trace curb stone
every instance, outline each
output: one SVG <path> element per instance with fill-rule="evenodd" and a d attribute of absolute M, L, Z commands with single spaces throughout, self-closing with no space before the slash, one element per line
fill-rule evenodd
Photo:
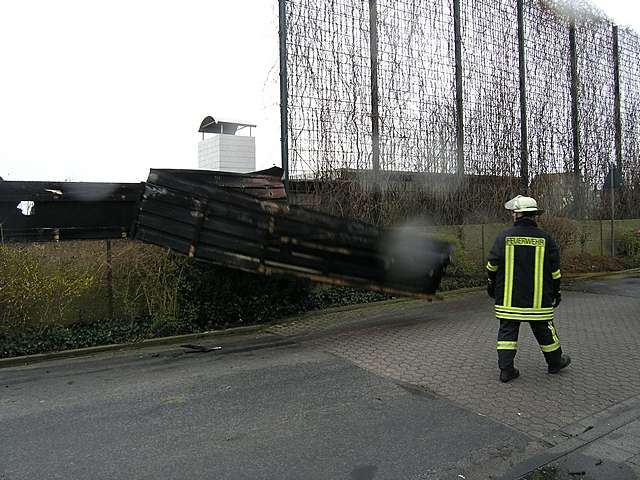
<path fill-rule="evenodd" d="M 640 420 L 640 395 L 628 399 L 596 414 L 585 418 L 556 432 L 546 439 L 555 445 L 515 466 L 502 476 L 499 480 L 519 480 L 536 471 L 600 441 L 613 432 L 635 421 Z"/>
<path fill-rule="evenodd" d="M 268 325 L 264 325 L 237 327 L 229 329 L 165 337 L 147 339 L 139 342 L 135 342 L 105 345 L 37 354 L 16 357 L 12 357 L 0 359 L 0 368 L 25 365 L 63 358 L 69 358 L 92 355 L 98 353 L 122 350 L 132 350 L 163 345 L 170 345 L 180 343 L 191 340 L 223 337 L 250 334 L 259 332 L 268 327 Z"/>
<path fill-rule="evenodd" d="M 604 277 L 611 278 L 624 277 L 637 274 L 640 274 L 640 268 L 635 268 L 631 269 L 617 271 L 605 272 L 592 272 L 584 273 L 568 274 L 562 276 L 570 281 L 588 280 L 588 279 Z"/>

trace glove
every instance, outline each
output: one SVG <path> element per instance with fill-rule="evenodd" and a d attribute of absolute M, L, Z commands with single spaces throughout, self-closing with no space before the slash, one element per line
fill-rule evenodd
<path fill-rule="evenodd" d="M 487 281 L 487 292 L 490 298 L 495 298 L 495 282 L 490 279 L 490 277 Z"/>
<path fill-rule="evenodd" d="M 557 308 L 561 302 L 562 299 L 561 294 L 560 292 L 557 292 L 554 299 L 552 306 L 553 308 Z"/>

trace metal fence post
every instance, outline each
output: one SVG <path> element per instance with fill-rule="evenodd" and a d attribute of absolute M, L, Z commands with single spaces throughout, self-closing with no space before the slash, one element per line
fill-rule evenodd
<path fill-rule="evenodd" d="M 618 26 L 614 25 L 612 28 L 613 44 L 614 76 L 614 88 L 615 110 L 614 118 L 615 124 L 615 143 L 616 165 L 618 172 L 622 173 L 622 147 L 622 127 L 621 104 L 620 77 L 619 39 Z"/>
<path fill-rule="evenodd" d="M 583 197 L 581 189 L 580 155 L 579 108 L 579 84 L 578 73 L 576 36 L 575 13 L 572 13 L 569 29 L 570 49 L 571 87 L 571 109 L 573 152 L 574 182 L 574 216 L 577 218 L 582 218 L 582 209 Z"/>
<path fill-rule="evenodd" d="M 372 138 L 372 165 L 374 176 L 374 180 L 377 184 L 377 179 L 380 168 L 379 121 L 379 101 L 378 78 L 378 53 L 377 0 L 369 0 L 370 46 L 370 68 L 371 90 L 371 116 Z"/>
<path fill-rule="evenodd" d="M 288 96 L 287 73 L 287 30 L 286 7 L 286 0 L 279 0 L 279 43 L 280 65 L 280 106 L 281 140 L 281 164 L 284 171 L 284 181 L 285 191 L 289 194 L 289 156 L 288 133 Z"/>
<path fill-rule="evenodd" d="M 107 238 L 106 242 L 106 260 L 107 270 L 106 274 L 107 286 L 108 313 L 109 319 L 113 319 L 114 317 L 113 296 L 114 298 L 113 292 L 112 253 L 112 249 L 111 240 Z"/>
<path fill-rule="evenodd" d="M 463 87 L 462 49 L 461 22 L 461 15 L 460 0 L 453 0 L 454 24 L 455 60 L 456 105 L 456 129 L 457 151 L 457 173 L 460 177 L 464 175 L 464 132 Z"/>
<path fill-rule="evenodd" d="M 526 68 L 525 47 L 524 0 L 517 0 L 518 34 L 519 66 L 519 84 L 520 106 L 521 138 L 521 173 L 522 191 L 524 195 L 528 195 L 528 186 L 529 182 L 528 163 L 529 157 L 528 144 L 526 86 Z"/>
<path fill-rule="evenodd" d="M 621 105 L 620 78 L 619 40 L 618 28 L 615 24 L 612 29 L 613 45 L 614 75 L 614 88 L 615 110 L 614 118 L 615 124 L 615 153 L 616 157 L 615 168 L 610 168 L 611 180 L 611 257 L 615 256 L 614 222 L 615 220 L 615 174 L 621 175 L 622 169 L 622 128 Z"/>
<path fill-rule="evenodd" d="M 610 165 L 610 189 L 611 213 L 610 230 L 611 252 L 611 256 L 614 257 L 615 255 L 614 226 L 615 214 L 615 182 L 614 180 L 616 172 L 615 166 L 612 162 Z"/>
<path fill-rule="evenodd" d="M 369 12 L 370 68 L 371 90 L 371 117 L 372 151 L 373 189 L 373 197 L 372 201 L 373 205 L 373 223 L 379 225 L 381 221 L 381 198 L 379 178 L 380 170 L 380 145 L 379 116 L 379 98 L 378 75 L 378 25 L 377 0 L 369 0 Z"/>

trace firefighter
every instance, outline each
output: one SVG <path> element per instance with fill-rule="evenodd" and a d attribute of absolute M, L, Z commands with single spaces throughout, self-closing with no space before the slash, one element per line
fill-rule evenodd
<path fill-rule="evenodd" d="M 501 382 L 509 382 L 519 376 L 519 371 L 514 365 L 518 344 L 518 334 L 521 322 L 528 322 L 545 358 L 549 373 L 554 374 L 569 365 L 571 361 L 569 356 L 563 354 L 553 321 L 555 308 L 561 303 L 560 282 L 561 277 L 559 249 L 552 237 L 538 227 L 535 218 L 544 211 L 538 208 L 536 200 L 530 197 L 519 195 L 505 203 L 505 208 L 512 212 L 514 225 L 499 234 L 489 254 L 487 263 L 488 281 L 487 291 L 490 297 L 495 299 L 495 314 L 500 323 L 497 341 L 498 361 Z"/>

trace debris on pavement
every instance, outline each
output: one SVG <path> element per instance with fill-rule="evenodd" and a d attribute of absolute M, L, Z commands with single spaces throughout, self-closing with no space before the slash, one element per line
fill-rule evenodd
<path fill-rule="evenodd" d="M 210 347 L 206 347 L 201 345 L 191 344 L 182 344 L 184 345 L 180 345 L 180 347 L 188 349 L 195 351 L 194 352 L 203 353 L 220 350 L 223 348 L 220 346 Z"/>

